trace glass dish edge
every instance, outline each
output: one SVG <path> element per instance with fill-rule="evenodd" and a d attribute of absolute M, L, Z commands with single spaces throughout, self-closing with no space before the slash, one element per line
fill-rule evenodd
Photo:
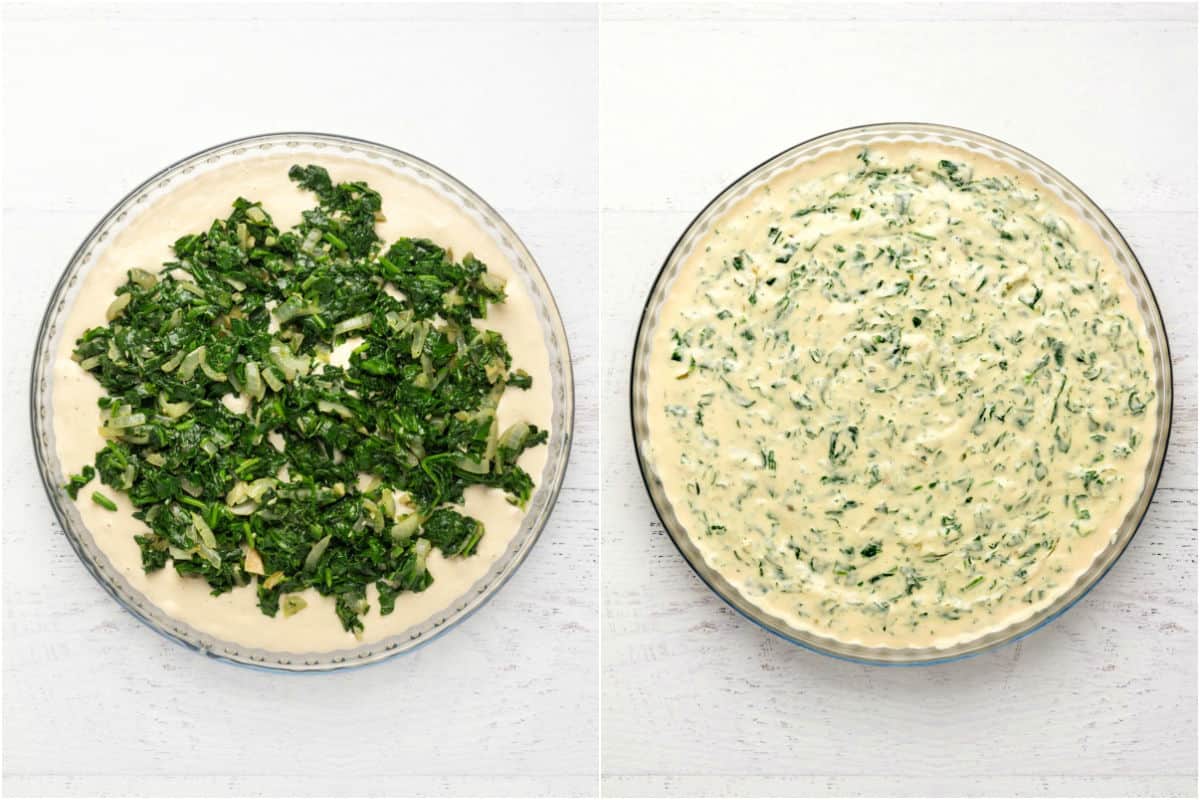
<path fill-rule="evenodd" d="M 466 184 L 430 162 L 388 145 L 345 135 L 314 132 L 286 131 L 240 137 L 200 150 L 156 172 L 119 200 L 87 234 L 55 284 L 39 327 L 31 369 L 30 421 L 39 476 L 63 533 L 87 570 L 116 602 L 158 634 L 212 658 L 237 665 L 275 672 L 326 672 L 375 664 L 426 645 L 463 621 L 491 599 L 524 562 L 548 522 L 565 477 L 574 431 L 574 381 L 569 345 L 559 309 L 543 273 L 528 248 L 502 216 Z M 241 156 L 252 148 L 283 150 L 302 146 L 318 149 L 330 148 L 331 155 L 352 153 L 413 171 L 423 184 L 437 183 L 439 193 L 451 192 L 453 200 L 478 220 L 509 258 L 529 290 L 549 352 L 553 390 L 552 431 L 547 462 L 524 519 L 505 552 L 480 579 L 441 612 L 391 637 L 352 648 L 314 653 L 293 653 L 248 647 L 214 637 L 171 618 L 125 582 L 77 519 L 56 478 L 57 456 L 49 413 L 57 323 L 69 310 L 68 296 L 83 276 L 88 261 L 128 213 L 178 177 L 190 174 L 197 166 L 211 164 L 228 155 Z"/>

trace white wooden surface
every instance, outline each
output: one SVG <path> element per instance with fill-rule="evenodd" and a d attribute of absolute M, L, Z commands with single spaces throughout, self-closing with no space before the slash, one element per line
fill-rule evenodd
<path fill-rule="evenodd" d="M 402 5 L 199 4 L 176 6 L 74 7 L 8 6 L 4 22 L 5 164 L 3 282 L 4 793 L 8 794 L 269 795 L 594 795 L 598 716 L 596 153 L 596 11 L 589 7 L 455 8 Z M 417 653 L 359 671 L 319 676 L 268 675 L 212 662 L 158 637 L 117 606 L 86 573 L 60 533 L 34 471 L 27 418 L 28 373 L 35 331 L 52 286 L 77 244 L 112 204 L 152 172 L 198 149 L 244 134 L 297 129 L 346 133 L 390 144 L 423 156 L 461 178 L 501 211 L 537 257 L 560 303 L 575 361 L 577 405 L 575 445 L 566 484 L 550 523 L 526 564 L 486 607 L 449 634 Z"/>
<path fill-rule="evenodd" d="M 604 6 L 601 21 L 602 370 L 606 401 L 602 412 L 603 574 L 602 718 L 603 788 L 608 795 L 1194 795 L 1196 788 L 1196 416 L 1196 14 L 1194 6 L 794 5 L 754 7 Z M 1175 429 L 1157 498 L 1134 544 L 1100 587 L 1059 621 L 1023 642 L 973 660 L 931 668 L 870 668 L 811 654 L 765 633 L 732 612 L 696 578 L 660 529 L 638 475 L 629 434 L 627 380 L 635 326 L 652 279 L 678 234 L 711 197 L 749 167 L 796 142 L 838 127 L 892 120 L 944 122 L 986 132 L 1029 150 L 1063 171 L 1109 211 L 1138 254 L 1162 302 L 1176 367 Z"/>

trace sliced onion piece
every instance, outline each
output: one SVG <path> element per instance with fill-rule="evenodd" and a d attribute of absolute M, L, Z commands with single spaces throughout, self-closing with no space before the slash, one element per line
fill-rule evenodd
<path fill-rule="evenodd" d="M 486 475 L 490 470 L 490 462 L 486 459 L 480 461 L 468 456 L 464 456 L 457 459 L 455 462 L 456 467 L 465 472 L 476 475 Z"/>
<path fill-rule="evenodd" d="M 243 481 L 237 481 L 231 489 L 227 493 L 225 500 L 227 506 L 235 506 L 239 504 L 247 498 L 247 491 L 248 485 Z"/>
<path fill-rule="evenodd" d="M 145 291 L 151 289 L 157 284 L 158 280 L 156 276 L 146 270 L 139 268 L 132 268 L 129 272 L 129 279 Z"/>
<path fill-rule="evenodd" d="M 169 402 L 165 394 L 159 393 L 159 405 L 161 410 L 164 415 L 172 419 L 177 419 L 189 411 L 194 404 L 188 401 Z"/>
<path fill-rule="evenodd" d="M 272 391 L 278 392 L 285 386 L 284 382 L 279 379 L 275 372 L 273 367 L 269 367 L 262 372 L 263 381 L 270 387 Z"/>
<path fill-rule="evenodd" d="M 199 539 L 199 548 L 202 556 L 215 566 L 219 566 L 221 562 L 220 556 L 216 551 L 217 543 L 214 533 L 202 517 L 195 512 L 191 512 L 193 527 Z"/>
<path fill-rule="evenodd" d="M 307 235 L 300 247 L 301 251 L 306 253 L 310 253 L 314 250 L 316 245 L 321 240 L 322 232 L 318 229 L 312 229 Z"/>
<path fill-rule="evenodd" d="M 202 370 L 209 379 L 215 382 L 224 382 L 228 379 L 225 373 L 214 370 L 207 362 L 207 352 L 205 347 L 201 347 L 202 352 L 200 356 L 199 363 Z"/>
<path fill-rule="evenodd" d="M 139 426 L 146 423 L 147 419 L 145 413 L 127 413 L 120 416 L 114 417 L 107 422 L 108 426 L 115 429 L 121 429 Z"/>
<path fill-rule="evenodd" d="M 384 520 L 382 512 L 378 505 L 369 499 L 362 499 L 363 507 L 367 514 L 367 522 L 374 531 L 378 532 L 382 530 L 384 524 Z"/>
<path fill-rule="evenodd" d="M 311 548 L 304 562 L 304 571 L 311 572 L 316 566 L 328 547 L 332 539 L 332 535 L 327 535 L 314 544 Z"/>
<path fill-rule="evenodd" d="M 270 345 L 268 350 L 272 363 L 279 368 L 287 381 L 291 382 L 299 375 L 307 375 L 311 368 L 311 362 L 307 357 L 295 355 L 292 349 L 286 344 L 277 340 Z"/>
<path fill-rule="evenodd" d="M 106 320 L 110 322 L 122 315 L 125 309 L 130 303 L 132 299 L 132 295 L 127 293 L 119 295 L 108 307 L 106 311 Z"/>
<path fill-rule="evenodd" d="M 388 311 L 385 315 L 385 319 L 388 325 L 393 331 L 400 332 L 409 324 L 402 316 L 400 312 L 392 311 Z"/>
<path fill-rule="evenodd" d="M 306 608 L 308 603 L 304 598 L 296 594 L 291 594 L 284 597 L 281 602 L 281 608 L 285 618 L 290 617 Z"/>
<path fill-rule="evenodd" d="M 373 318 L 372 313 L 368 313 L 360 315 L 354 316 L 341 321 L 334 325 L 333 332 L 335 336 L 341 335 L 348 332 L 367 328 L 371 325 Z"/>
<path fill-rule="evenodd" d="M 501 359 L 493 358 L 484 365 L 485 374 L 490 384 L 497 384 L 507 373 L 507 368 Z"/>
<path fill-rule="evenodd" d="M 416 513 L 412 513 L 398 520 L 392 527 L 390 532 L 392 537 L 397 541 L 404 541 L 410 538 L 419 530 L 422 521 L 420 515 Z"/>
<path fill-rule="evenodd" d="M 250 236 L 248 227 L 245 223 L 239 222 L 235 230 L 240 246 L 243 250 L 248 251 L 253 247 L 254 242 L 252 237 Z"/>
<path fill-rule="evenodd" d="M 414 545 L 413 551 L 417 558 L 418 568 L 424 568 L 426 560 L 432 546 L 430 542 L 423 538 L 418 538 Z"/>
<path fill-rule="evenodd" d="M 248 498 L 259 503 L 264 495 L 278 484 L 279 480 L 269 477 L 264 477 L 249 483 L 246 490 Z"/>
<path fill-rule="evenodd" d="M 498 447 L 503 448 L 510 451 L 514 451 L 527 436 L 530 430 L 528 423 L 522 422 L 517 422 L 510 426 L 499 436 Z"/>
<path fill-rule="evenodd" d="M 249 548 L 246 552 L 244 558 L 244 571 L 252 574 L 263 575 L 265 571 L 265 566 L 261 556 L 257 550 L 253 548 Z"/>
<path fill-rule="evenodd" d="M 284 324 L 295 318 L 313 315 L 319 313 L 320 307 L 315 303 L 311 303 L 298 295 L 291 295 L 273 310 L 272 314 L 280 324 Z"/>
<path fill-rule="evenodd" d="M 335 413 L 344 418 L 348 419 L 354 417 L 354 413 L 343 404 L 325 400 L 319 400 L 317 404 L 319 411 L 326 413 Z"/>
<path fill-rule="evenodd" d="M 253 362 L 248 362 L 245 367 L 245 384 L 244 389 L 247 394 L 256 400 L 262 400 L 265 394 L 265 389 L 257 363 Z"/>
<path fill-rule="evenodd" d="M 498 418 L 494 412 L 491 412 L 491 418 L 488 438 L 483 457 L 489 461 L 494 458 L 497 450 L 499 437 Z"/>
<path fill-rule="evenodd" d="M 413 338 L 411 349 L 411 356 L 416 359 L 422 352 L 429 328 L 428 323 L 423 322 L 414 324 Z"/>
<path fill-rule="evenodd" d="M 162 371 L 169 373 L 178 368 L 185 357 L 185 351 L 181 350 L 175 355 L 167 361 L 161 367 Z"/>
<path fill-rule="evenodd" d="M 189 352 L 183 359 L 179 366 L 178 374 L 181 379 L 187 381 L 191 380 L 206 351 L 206 347 L 202 345 Z"/>
<path fill-rule="evenodd" d="M 479 282 L 484 288 L 493 293 L 502 295 L 505 291 L 506 283 L 505 279 L 497 275 L 487 272 L 485 272 L 479 275 Z"/>

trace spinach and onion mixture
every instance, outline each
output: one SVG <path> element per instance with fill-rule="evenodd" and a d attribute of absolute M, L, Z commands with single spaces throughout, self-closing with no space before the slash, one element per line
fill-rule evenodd
<path fill-rule="evenodd" d="M 522 508 L 533 491 L 533 480 L 516 462 L 524 450 L 545 443 L 548 433 L 522 421 L 499 431 L 496 408 L 507 388 L 528 389 L 532 379 L 514 366 L 502 335 L 476 325 L 505 295 L 504 283 L 469 253 L 459 260 L 429 240 L 402 238 L 386 247 L 374 228 L 382 218 L 382 197 L 363 182 L 334 184 L 325 168 L 293 166 L 288 176 L 319 201 L 291 231 L 279 231 L 262 204 L 238 198 L 228 219 L 218 219 L 203 233 L 184 235 L 174 243 L 175 258 L 156 273 L 133 267 L 107 312 L 108 324 L 88 330 L 77 342 L 74 359 L 99 380 L 107 394 L 100 401 L 106 447 L 66 485 L 72 498 L 95 476 L 127 497 L 150 532 L 136 536 L 146 572 L 172 567 L 182 576 L 205 580 L 215 595 L 255 581 L 261 612 L 289 616 L 305 607 L 301 589 L 336 597 L 336 612 L 346 630 L 361 633 L 370 584 L 377 586 L 380 614 L 392 613 L 400 593 L 424 591 L 433 581 L 425 563 L 433 547 L 450 557 L 471 557 L 485 532 L 483 524 L 457 510 L 469 485 L 496 487 Z M 114 509 L 111 499 L 97 491 L 91 500 Z M 351 347 L 348 362 L 337 356 Z"/>

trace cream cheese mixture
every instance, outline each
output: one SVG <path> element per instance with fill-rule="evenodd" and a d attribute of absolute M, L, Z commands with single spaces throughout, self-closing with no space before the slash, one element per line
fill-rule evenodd
<path fill-rule="evenodd" d="M 1131 289 L 1095 233 L 1048 190 L 1005 164 L 953 147 L 897 142 L 830 153 L 778 176 L 733 206 L 694 247 L 670 287 L 653 340 L 648 386 L 649 452 L 675 512 L 707 562 L 753 603 L 796 628 L 870 647 L 947 647 L 1028 617 L 1062 595 L 1110 542 L 1144 486 L 1159 401 L 1149 339 Z"/>
<path fill-rule="evenodd" d="M 492 306 L 480 326 L 500 332 L 506 339 L 515 367 L 523 368 L 534 380 L 530 391 L 509 388 L 498 406 L 499 428 L 521 420 L 549 429 L 552 415 L 551 371 L 536 308 L 513 267 L 487 233 L 461 209 L 432 190 L 380 166 L 352 159 L 308 152 L 295 152 L 226 164 L 189 178 L 177 178 L 179 185 L 148 208 L 143 209 L 100 251 L 96 265 L 87 273 L 60 336 L 53 364 L 53 422 L 60 463 L 65 472 L 77 472 L 105 446 L 97 400 L 104 394 L 100 384 L 71 357 L 76 340 L 87 329 L 106 324 L 105 312 L 130 268 L 139 267 L 154 272 L 173 257 L 170 246 L 182 233 L 205 231 L 214 218 L 225 218 L 237 196 L 260 201 L 282 231 L 292 226 L 317 202 L 312 194 L 298 188 L 286 175 L 291 164 L 321 164 L 337 182 L 364 181 L 381 194 L 386 221 L 376 226 L 377 233 L 388 244 L 401 236 L 430 239 L 461 257 L 470 251 L 506 282 L 507 301 Z M 464 513 L 483 521 L 486 530 L 473 557 L 447 559 L 435 548 L 426 562 L 434 583 L 423 592 L 401 594 L 391 615 L 381 616 L 375 586 L 367 589 L 371 611 L 362 617 L 365 629 L 360 640 L 343 628 L 333 609 L 335 600 L 310 589 L 301 593 L 309 607 L 291 617 L 268 617 L 258 609 L 254 583 L 214 597 L 204 579 L 180 577 L 172 567 L 145 574 L 134 535 L 148 531 L 145 525 L 132 517 L 133 507 L 121 492 L 109 492 L 119 509 L 112 513 L 89 500 L 90 487 L 75 504 L 99 547 L 131 585 L 170 616 L 212 636 L 251 647 L 300 653 L 330 651 L 383 640 L 446 609 L 493 566 L 517 532 L 524 512 L 507 502 L 503 490 L 474 486 L 467 489 Z M 538 484 L 547 458 L 547 446 L 528 449 L 517 462 Z M 229 398 L 226 405 L 236 411 L 237 398 Z M 353 345 L 338 349 L 347 356 Z"/>

